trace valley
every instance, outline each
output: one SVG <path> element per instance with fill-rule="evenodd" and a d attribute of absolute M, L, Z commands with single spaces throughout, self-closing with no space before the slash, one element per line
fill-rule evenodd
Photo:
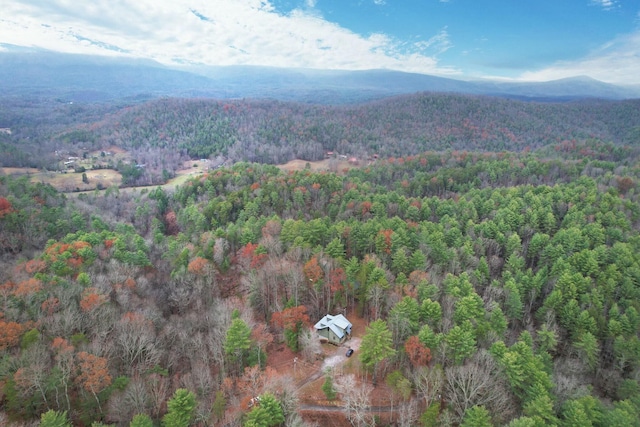
<path fill-rule="evenodd" d="M 171 425 L 180 413 L 187 425 L 258 426 L 362 426 L 571 425 L 632 426 L 640 416 L 640 184 L 640 111 L 637 100 L 579 100 L 571 102 L 538 102 L 454 94 L 418 93 L 351 105 L 306 104 L 264 99 L 227 100 L 168 98 L 95 104 L 9 98 L 2 103 L 0 203 L 0 425 L 35 425 L 48 417 L 78 427 Z M 338 345 L 326 343 L 316 324 L 327 315 L 345 314 L 350 326 L 332 330 Z"/>

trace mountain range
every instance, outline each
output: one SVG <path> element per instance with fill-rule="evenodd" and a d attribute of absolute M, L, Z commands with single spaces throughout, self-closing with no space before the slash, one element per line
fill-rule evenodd
<path fill-rule="evenodd" d="M 72 102 L 96 102 L 123 98 L 192 97 L 227 99 L 240 98 L 257 98 L 328 104 L 355 103 L 415 92 L 441 92 L 475 94 L 536 101 L 560 102 L 586 98 L 621 99 L 640 98 L 640 87 L 620 87 L 582 76 L 546 82 L 507 82 L 483 80 L 466 81 L 449 78 L 387 70 L 350 71 L 276 68 L 252 66 L 227 66 L 223 67 L 201 66 L 168 67 L 154 61 L 116 57 L 76 55 L 37 50 L 9 48 L 5 45 L 0 55 L 0 91 L 6 96 L 28 96 L 53 97 Z"/>

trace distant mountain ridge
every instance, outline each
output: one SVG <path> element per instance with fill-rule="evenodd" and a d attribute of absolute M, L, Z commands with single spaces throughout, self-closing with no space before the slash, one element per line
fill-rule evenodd
<path fill-rule="evenodd" d="M 605 83 L 586 77 L 579 77 L 539 83 L 523 83 L 491 81 L 466 81 L 434 76 L 388 70 L 345 71 L 331 70 L 290 69 L 250 66 L 234 66 L 216 67 L 208 66 L 171 68 L 149 60 L 64 54 L 42 51 L 19 49 L 8 49 L 0 53 L 0 90 L 4 95 L 17 96 L 29 95 L 58 97 L 70 101 L 99 101 L 136 97 L 148 98 L 165 97 L 197 97 L 227 99 L 236 98 L 265 98 L 292 101 L 331 104 L 355 103 L 397 95 L 420 92 L 451 92 L 553 102 L 588 98 L 615 99 L 640 98 L 640 87 L 621 87 Z"/>

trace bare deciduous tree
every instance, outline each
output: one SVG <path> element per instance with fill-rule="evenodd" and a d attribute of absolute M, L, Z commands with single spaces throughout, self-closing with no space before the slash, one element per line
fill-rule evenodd
<path fill-rule="evenodd" d="M 418 420 L 418 402 L 414 399 L 410 399 L 409 401 L 401 403 L 397 412 L 398 416 L 397 422 L 399 427 L 411 427 L 416 425 Z"/>
<path fill-rule="evenodd" d="M 311 330 L 307 329 L 300 333 L 299 339 L 302 350 L 302 354 L 305 359 L 312 362 L 315 361 L 318 356 L 322 354 L 322 349 L 318 335 Z"/>
<path fill-rule="evenodd" d="M 492 356 L 484 350 L 480 350 L 463 365 L 450 366 L 445 369 L 445 387 L 446 397 L 454 413 L 461 419 L 466 411 L 474 406 L 484 406 L 493 414 L 498 414 L 508 420 L 517 406 L 508 385 L 500 376 L 500 371 Z"/>
<path fill-rule="evenodd" d="M 424 399 L 425 407 L 431 406 L 435 401 L 439 400 L 443 390 L 445 379 L 443 370 L 438 364 L 437 366 L 430 368 L 426 366 L 417 368 L 413 372 L 413 382 L 416 389 L 416 393 L 419 398 Z"/>
<path fill-rule="evenodd" d="M 353 374 L 349 374 L 336 379 L 335 384 L 337 390 L 340 394 L 347 414 L 348 419 L 354 427 L 362 427 L 368 425 L 369 419 L 370 398 L 373 387 L 367 383 L 359 382 Z"/>
<path fill-rule="evenodd" d="M 115 339 L 118 345 L 119 356 L 123 362 L 130 369 L 138 368 L 144 370 L 152 367 L 156 365 L 160 359 L 161 353 L 156 346 L 156 334 L 155 329 L 152 323 L 141 315 L 136 313 L 126 313 L 116 325 L 116 335 Z"/>

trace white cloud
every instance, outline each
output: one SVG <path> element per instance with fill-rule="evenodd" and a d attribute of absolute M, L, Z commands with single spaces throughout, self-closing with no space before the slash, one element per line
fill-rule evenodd
<path fill-rule="evenodd" d="M 546 81 L 580 75 L 586 75 L 602 81 L 617 84 L 640 84 L 640 36 L 640 31 L 621 36 L 602 46 L 584 58 L 574 61 L 561 61 L 550 67 L 541 70 L 525 73 L 520 76 L 521 80 Z"/>
<path fill-rule="evenodd" d="M 311 11 L 295 10 L 287 15 L 279 14 L 268 0 L 94 0 L 90 2 L 67 0 L 9 0 L 3 7 L 3 16 L 0 20 L 0 43 L 31 46 L 72 53 L 117 54 L 127 53 L 132 56 L 150 58 L 167 64 L 189 62 L 213 65 L 235 65 L 239 64 L 336 69 L 361 69 L 384 68 L 435 74 L 457 74 L 458 70 L 438 65 L 437 55 L 446 45 L 446 34 L 439 33 L 427 42 L 429 46 L 408 45 L 382 34 L 360 35 L 327 20 Z M 317 0 L 307 0 L 307 5 L 315 4 Z"/>
<path fill-rule="evenodd" d="M 374 0 L 374 4 L 379 5 L 385 5 L 386 3 L 386 1 L 384 0 Z"/>
<path fill-rule="evenodd" d="M 435 55 L 438 55 L 443 53 L 450 49 L 454 45 L 451 43 L 446 27 L 437 34 L 433 36 L 427 40 L 414 43 L 416 49 L 424 54 L 430 52 Z"/>
<path fill-rule="evenodd" d="M 596 5 L 601 7 L 605 10 L 611 10 L 617 7 L 618 5 L 618 0 L 591 0 L 591 4 Z"/>

